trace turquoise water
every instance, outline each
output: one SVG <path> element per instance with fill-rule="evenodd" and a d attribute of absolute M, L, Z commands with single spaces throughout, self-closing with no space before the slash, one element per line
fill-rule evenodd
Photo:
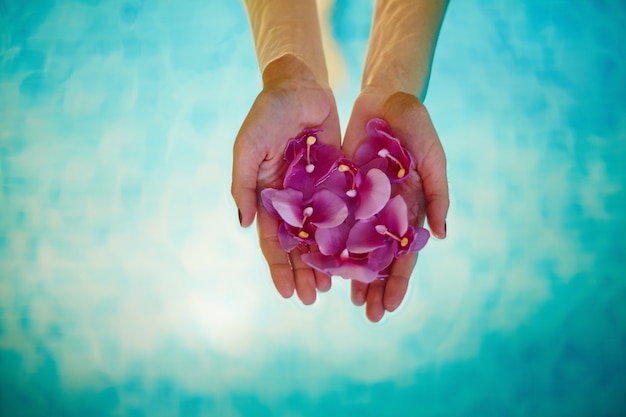
<path fill-rule="evenodd" d="M 617 416 L 626 413 L 626 221 L 623 216 L 626 194 L 626 47 L 623 41 L 626 7 L 622 1 L 451 1 L 442 30 L 426 102 L 447 151 L 452 203 L 446 241 L 431 241 L 421 256 L 404 306 L 377 325 L 366 322 L 363 309 L 349 303 L 349 285 L 340 280 L 310 308 L 280 297 L 275 292 L 257 246 L 254 228 L 241 231 L 229 191 L 232 140 L 261 85 L 244 9 L 238 1 L 0 0 L 0 416 L 16 416 Z M 337 55 L 329 60 L 344 127 L 355 95 L 370 23 L 370 2 L 337 0 L 330 17 Z"/>

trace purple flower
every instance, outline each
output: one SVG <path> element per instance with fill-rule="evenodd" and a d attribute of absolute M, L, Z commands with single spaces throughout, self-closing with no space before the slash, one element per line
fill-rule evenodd
<path fill-rule="evenodd" d="M 285 160 L 289 163 L 283 183 L 283 188 L 291 188 L 302 191 L 308 196 L 313 192 L 313 188 L 318 185 L 327 178 L 336 166 L 338 160 L 344 156 L 340 149 L 320 143 L 315 134 L 320 131 L 312 130 L 306 130 L 303 134 L 296 138 L 289 141 L 285 150 L 284 155 Z"/>
<path fill-rule="evenodd" d="M 283 182 L 284 190 L 266 189 L 261 192 L 262 203 L 271 215 L 281 220 L 278 230 L 278 239 L 282 248 L 288 252 L 302 244 L 317 245 L 319 252 L 302 253 L 302 260 L 308 265 L 327 274 L 367 283 L 388 275 L 388 269 L 394 259 L 408 252 L 416 252 L 424 247 L 430 236 L 426 229 L 409 225 L 407 205 L 399 194 L 391 199 L 392 182 L 400 182 L 406 178 L 413 163 L 411 156 L 392 135 L 388 124 L 383 119 L 372 119 L 367 123 L 368 140 L 357 149 L 354 161 L 344 158 L 341 150 L 320 143 L 317 138 L 318 130 L 306 130 L 299 136 L 289 141 L 285 149 L 284 158 L 289 164 Z"/>
<path fill-rule="evenodd" d="M 402 197 L 398 195 L 392 198 L 378 214 L 368 219 L 357 221 L 351 229 L 346 244 L 347 249 L 353 253 L 367 253 L 385 246 L 392 246 L 395 258 L 407 252 L 416 252 L 422 249 L 428 241 L 430 234 L 426 229 L 409 225 L 408 220 L 407 206 Z"/>
<path fill-rule="evenodd" d="M 284 223 L 279 228 L 278 234 L 281 245 L 286 251 L 290 251 L 297 245 L 296 241 L 311 244 L 315 243 L 315 233 L 318 228 L 331 228 L 342 224 L 348 215 L 348 209 L 344 201 L 329 190 L 321 190 L 315 193 L 309 201 L 305 200 L 302 192 L 294 189 L 288 189 L 278 190 L 269 188 L 261 191 L 261 197 L 263 204 L 271 215 L 277 218 L 282 219 Z"/>
<path fill-rule="evenodd" d="M 381 272 L 389 266 L 394 256 L 393 250 L 390 246 L 378 248 L 368 253 L 350 253 L 346 246 L 350 230 L 350 222 L 346 222 L 334 228 L 318 229 L 316 239 L 320 252 L 303 254 L 302 259 L 306 264 L 327 274 L 367 283 L 369 283 L 382 276 Z"/>
<path fill-rule="evenodd" d="M 385 205 L 389 199 L 391 192 L 391 185 L 387 176 L 379 169 L 370 169 L 363 177 L 363 172 L 353 163 L 347 159 L 343 158 L 338 161 L 336 170 L 332 172 L 328 179 L 318 186 L 322 189 L 328 189 L 340 196 L 347 202 L 356 219 L 364 219 L 372 216 L 380 211 Z"/>
<path fill-rule="evenodd" d="M 354 162 L 363 168 L 368 167 L 375 167 L 384 171 L 392 182 L 398 182 L 402 181 L 407 177 L 413 161 L 407 150 L 403 148 L 398 139 L 394 138 L 388 125 L 383 119 L 372 119 L 367 124 L 366 129 L 370 139 L 363 143 L 357 150 L 354 157 Z"/>

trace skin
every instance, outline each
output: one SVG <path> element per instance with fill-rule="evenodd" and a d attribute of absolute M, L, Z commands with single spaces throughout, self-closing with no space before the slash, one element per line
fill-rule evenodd
<path fill-rule="evenodd" d="M 231 192 L 239 210 L 242 227 L 249 227 L 256 217 L 261 250 L 268 264 L 274 285 L 283 297 L 290 298 L 295 291 L 303 304 L 312 304 L 316 298 L 316 292 L 330 290 L 331 278 L 306 266 L 301 259 L 301 251 L 316 251 L 316 247 L 309 247 L 286 254 L 277 242 L 278 221 L 270 216 L 260 203 L 259 192 L 266 187 L 280 188 L 286 168 L 282 153 L 289 139 L 295 137 L 306 128 L 321 128 L 320 142 L 339 147 L 341 136 L 335 100 L 329 85 L 314 0 L 245 0 L 260 64 L 263 69 L 263 89 L 255 101 L 235 140 Z M 449 204 L 445 154 L 429 115 L 421 100 L 425 96 L 435 44 L 447 2 L 443 0 L 377 0 L 369 47 L 364 69 L 361 92 L 355 102 L 342 147 L 347 157 L 352 157 L 358 145 L 366 139 L 365 127 L 368 120 L 379 116 L 389 123 L 393 133 L 416 159 L 408 180 L 398 185 L 395 192 L 401 194 L 407 203 L 411 222 L 421 226 L 426 218 L 433 236 L 444 239 L 446 234 L 445 220 Z M 352 282 L 352 302 L 358 306 L 365 305 L 366 315 L 373 322 L 380 321 L 386 312 L 394 311 L 404 299 L 417 258 L 416 254 L 406 254 L 393 262 L 389 278 L 368 284 Z M 274 60 L 270 53 L 277 53 L 278 58 Z"/>

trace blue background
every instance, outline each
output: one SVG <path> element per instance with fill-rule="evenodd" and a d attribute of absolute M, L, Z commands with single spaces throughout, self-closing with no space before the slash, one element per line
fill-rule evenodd
<path fill-rule="evenodd" d="M 311 308 L 278 297 L 257 246 L 255 229 L 240 230 L 229 190 L 233 139 L 261 85 L 245 10 L 238 1 L 0 0 L 0 416 L 405 416 L 619 416 L 626 411 L 626 223 L 624 216 L 626 173 L 626 47 L 624 41 L 626 6 L 623 1 L 451 1 L 441 32 L 426 103 L 447 152 L 452 207 L 448 218 L 448 240 L 430 242 L 422 254 L 403 307 L 376 325 L 366 322 L 363 309 L 349 303 L 349 284 L 339 279 Z M 329 65 L 344 126 L 357 91 L 373 8 L 369 2 L 338 0 L 328 14 L 334 43 L 328 44 Z"/>

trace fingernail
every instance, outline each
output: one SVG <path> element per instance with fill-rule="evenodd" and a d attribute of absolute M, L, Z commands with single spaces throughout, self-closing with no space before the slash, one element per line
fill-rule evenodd
<path fill-rule="evenodd" d="M 447 236 L 447 223 L 448 222 L 444 221 L 444 237 Z"/>
<path fill-rule="evenodd" d="M 238 208 L 238 217 L 240 225 L 241 227 L 242 223 L 242 214 L 240 210 Z"/>

